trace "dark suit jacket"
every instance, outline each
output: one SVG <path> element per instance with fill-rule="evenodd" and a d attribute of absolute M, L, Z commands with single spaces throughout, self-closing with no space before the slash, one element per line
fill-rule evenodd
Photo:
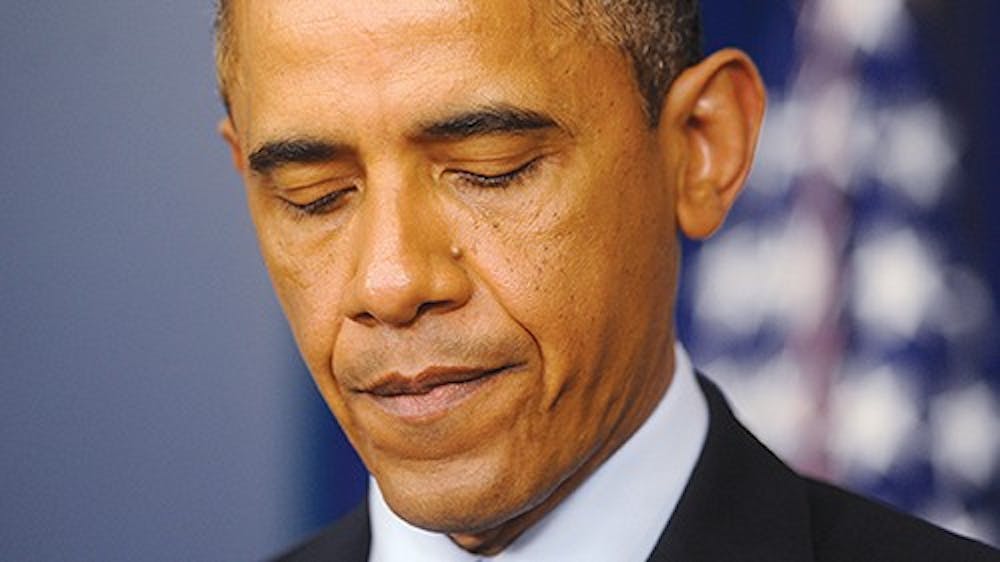
<path fill-rule="evenodd" d="M 709 405 L 710 421 L 706 443 L 682 497 L 649 560 L 653 562 L 736 561 L 891 561 L 1000 562 L 1000 551 L 947 532 L 919 520 L 830 485 L 797 475 L 760 443 L 735 418 L 720 391 L 704 377 L 698 378 Z M 367 561 L 370 538 L 367 504 L 362 505 L 314 538 L 278 559 L 285 561 Z"/>

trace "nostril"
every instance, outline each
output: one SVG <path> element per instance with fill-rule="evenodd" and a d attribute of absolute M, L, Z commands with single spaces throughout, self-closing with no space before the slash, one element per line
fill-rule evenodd
<path fill-rule="evenodd" d="M 415 316 L 419 317 L 432 311 L 439 309 L 449 309 L 452 305 L 452 301 L 446 300 L 438 300 L 434 301 L 430 301 L 424 302 L 419 305 Z"/>
<path fill-rule="evenodd" d="M 369 312 L 363 312 L 353 315 L 352 320 L 360 324 L 371 327 L 377 324 L 378 322 L 374 315 Z"/>
<path fill-rule="evenodd" d="M 410 325 L 423 316 L 435 312 L 445 312 L 455 307 L 457 303 L 451 300 L 424 301 L 416 306 L 405 310 L 401 309 L 392 310 L 387 308 L 383 310 L 369 310 L 358 312 L 350 316 L 351 320 L 367 327 L 374 327 L 378 325 L 392 325 L 402 327 Z"/>

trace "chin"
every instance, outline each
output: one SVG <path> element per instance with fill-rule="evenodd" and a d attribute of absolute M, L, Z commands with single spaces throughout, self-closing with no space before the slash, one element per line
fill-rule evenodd
<path fill-rule="evenodd" d="M 390 502 L 389 505 L 398 516 L 412 525 L 428 531 L 447 534 L 475 534 L 498 527 L 517 516 L 516 511 L 495 512 L 496 506 L 485 506 L 480 503 L 470 505 L 461 502 L 443 501 L 434 501 L 430 502 L 419 501 L 411 503 L 406 501 L 400 510 Z"/>
<path fill-rule="evenodd" d="M 412 478 L 378 478 L 379 485 L 386 502 L 393 512 L 412 525 L 433 532 L 453 534 L 472 534 L 496 528 L 526 512 L 543 500 L 545 495 L 538 498 L 531 494 L 518 493 L 519 486 L 495 475 L 489 476 L 480 471 L 464 471 L 460 477 L 444 471 L 432 475 L 425 474 Z"/>

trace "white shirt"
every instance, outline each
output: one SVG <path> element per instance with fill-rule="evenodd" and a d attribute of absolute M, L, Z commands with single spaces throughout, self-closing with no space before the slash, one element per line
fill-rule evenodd
<path fill-rule="evenodd" d="M 691 363 L 683 347 L 678 342 L 675 346 L 675 373 L 670 387 L 650 416 L 630 438 L 588 478 L 554 509 L 500 553 L 491 557 L 475 555 L 461 549 L 444 534 L 429 532 L 408 524 L 388 508 L 374 479 L 370 480 L 369 499 L 372 539 L 370 562 L 535 562 L 572 560 L 581 562 L 643 561 L 648 558 L 672 515 L 699 456 L 708 431 L 708 410 L 706 400 L 698 387 Z"/>

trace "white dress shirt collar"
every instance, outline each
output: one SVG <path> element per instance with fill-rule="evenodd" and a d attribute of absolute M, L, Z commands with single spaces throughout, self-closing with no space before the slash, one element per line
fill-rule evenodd
<path fill-rule="evenodd" d="M 708 429 L 708 408 L 685 350 L 678 342 L 675 346 L 675 372 L 671 385 L 649 418 L 612 456 L 560 504 L 497 556 L 485 557 L 471 554 L 459 548 L 445 535 L 422 530 L 403 521 L 388 508 L 374 479 L 370 479 L 369 502 L 372 535 L 371 562 L 538 562 L 563 560 L 586 561 L 642 561 L 648 558 L 672 515 L 700 454 Z"/>

